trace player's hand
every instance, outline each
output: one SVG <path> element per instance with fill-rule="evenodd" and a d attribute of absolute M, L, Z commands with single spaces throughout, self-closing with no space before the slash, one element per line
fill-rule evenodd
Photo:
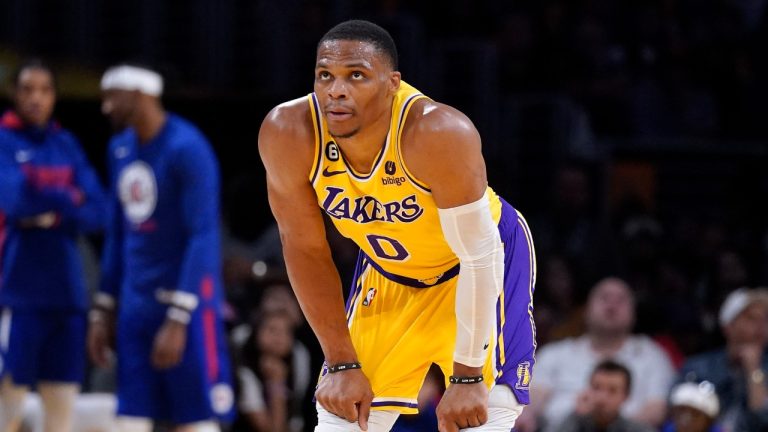
<path fill-rule="evenodd" d="M 52 227 L 56 224 L 58 218 L 55 212 L 47 212 L 37 215 L 29 217 L 23 218 L 19 221 L 19 225 L 23 228 L 29 228 L 48 229 Z"/>
<path fill-rule="evenodd" d="M 481 382 L 473 384 L 452 384 L 448 386 L 439 403 L 437 409 L 438 427 L 440 432 L 457 432 L 461 429 L 480 426 L 486 423 L 488 419 L 488 409 L 487 409 L 489 394 L 486 384 Z"/>
<path fill-rule="evenodd" d="M 345 419 L 350 422 L 357 422 L 363 431 L 368 431 L 368 420 L 373 394 L 369 380 L 359 368 L 335 373 L 327 373 L 320 381 L 315 396 L 320 405 L 331 413 Z"/>
<path fill-rule="evenodd" d="M 91 319 L 88 327 L 87 340 L 87 347 L 90 359 L 97 367 L 105 367 L 109 366 L 109 361 L 114 332 L 114 323 L 113 314 L 109 312 L 99 310 L 91 312 L 97 314 L 96 319 Z"/>
<path fill-rule="evenodd" d="M 174 320 L 167 319 L 158 331 L 155 337 L 153 351 L 151 355 L 151 361 L 153 366 L 158 369 L 167 369 L 175 366 L 181 362 L 185 350 L 187 334 L 187 329 L 186 325 Z"/>

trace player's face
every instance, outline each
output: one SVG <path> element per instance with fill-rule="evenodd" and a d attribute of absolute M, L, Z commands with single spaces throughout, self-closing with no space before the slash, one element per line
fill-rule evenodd
<path fill-rule="evenodd" d="M 318 49 L 315 72 L 314 89 L 327 122 L 329 133 L 336 138 L 350 138 L 362 129 L 387 116 L 391 108 L 392 96 L 399 86 L 400 78 L 399 72 L 394 71 L 384 55 L 371 43 L 351 40 L 333 40 L 324 42 Z"/>
<path fill-rule="evenodd" d="M 620 409 L 627 397 L 627 384 L 625 376 L 621 372 L 598 371 L 592 377 L 590 383 L 590 394 L 593 404 L 593 416 L 601 423 L 606 423 L 611 421 L 616 418 L 619 414 Z"/>
<path fill-rule="evenodd" d="M 108 117 L 114 129 L 119 131 L 129 126 L 136 107 L 139 92 L 113 89 L 104 91 L 102 95 L 102 103 L 101 110 L 104 115 Z"/>
<path fill-rule="evenodd" d="M 50 72 L 44 69 L 36 68 L 27 68 L 21 72 L 15 87 L 15 106 L 17 113 L 25 123 L 41 127 L 45 126 L 51 118 L 56 98 L 55 90 L 52 76 Z"/>

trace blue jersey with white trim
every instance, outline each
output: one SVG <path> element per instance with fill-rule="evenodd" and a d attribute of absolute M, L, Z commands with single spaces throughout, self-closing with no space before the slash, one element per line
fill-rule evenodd
<path fill-rule="evenodd" d="M 147 143 L 140 144 L 135 131 L 129 128 L 113 137 L 109 147 L 111 207 L 103 261 L 102 291 L 120 298 L 121 307 L 149 308 L 146 313 L 162 310 L 151 306 L 183 299 L 183 306 L 193 310 L 199 301 L 216 301 L 221 295 L 219 213 L 219 172 L 215 155 L 207 139 L 194 125 L 178 116 L 169 113 L 165 124 L 157 136 Z"/>

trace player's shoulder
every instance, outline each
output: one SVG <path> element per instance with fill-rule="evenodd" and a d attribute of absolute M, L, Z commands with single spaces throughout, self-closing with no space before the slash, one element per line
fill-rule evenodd
<path fill-rule="evenodd" d="M 262 122 L 259 132 L 259 150 L 261 154 L 268 157 L 273 154 L 291 154 L 294 159 L 305 156 L 310 157 L 314 154 L 315 133 L 312 118 L 312 113 L 306 96 L 279 104 L 271 109 Z"/>
<path fill-rule="evenodd" d="M 426 150 L 457 150 L 463 146 L 477 146 L 480 142 L 479 134 L 476 128 L 468 116 L 453 106 L 424 98 L 415 102 L 408 114 L 402 132 L 404 146 L 411 147 L 417 146 Z M 456 146 L 456 148 L 445 148 L 448 146 Z"/>
<path fill-rule="evenodd" d="M 74 133 L 68 129 L 58 126 L 57 126 L 54 132 L 54 134 L 62 144 L 68 151 L 80 152 L 83 150 L 80 141 Z"/>
<path fill-rule="evenodd" d="M 314 137 L 311 115 L 311 111 L 306 96 L 284 102 L 272 108 L 265 117 L 261 125 L 260 132 L 260 137 L 265 134 L 270 135 L 277 135 L 285 137 L 285 141 Z"/>
<path fill-rule="evenodd" d="M 135 142 L 135 131 L 131 128 L 126 128 L 113 134 L 110 138 L 108 144 L 108 150 L 110 158 L 117 156 L 114 153 L 119 149 L 130 145 L 130 144 Z"/>
<path fill-rule="evenodd" d="M 421 135 L 456 133 L 476 132 L 476 128 L 468 116 L 458 109 L 450 105 L 425 98 L 415 101 L 409 112 L 404 128 L 404 132 L 413 131 Z"/>
<path fill-rule="evenodd" d="M 201 146 L 208 147 L 210 144 L 207 138 L 200 128 L 191 121 L 177 114 L 169 112 L 167 115 L 167 119 L 169 131 L 169 136 L 168 138 L 172 145 L 178 147 Z"/>

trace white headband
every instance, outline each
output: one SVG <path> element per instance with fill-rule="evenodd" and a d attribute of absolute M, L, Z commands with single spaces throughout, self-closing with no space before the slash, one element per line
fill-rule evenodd
<path fill-rule="evenodd" d="M 131 91 L 136 90 L 151 96 L 161 96 L 163 89 L 163 78 L 157 73 L 147 69 L 132 66 L 124 65 L 110 68 L 104 74 L 101 81 L 101 90 L 107 90 L 114 89 Z"/>

